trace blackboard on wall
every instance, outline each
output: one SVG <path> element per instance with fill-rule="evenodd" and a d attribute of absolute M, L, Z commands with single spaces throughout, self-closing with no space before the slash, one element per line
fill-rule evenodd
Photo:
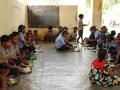
<path fill-rule="evenodd" d="M 43 5 L 41 6 L 28 6 L 28 27 L 31 28 L 48 28 L 48 26 L 53 26 L 55 28 L 59 26 L 59 6 L 49 5 Z"/>

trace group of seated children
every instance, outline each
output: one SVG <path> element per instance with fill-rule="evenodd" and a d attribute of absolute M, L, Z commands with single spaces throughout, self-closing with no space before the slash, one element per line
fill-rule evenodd
<path fill-rule="evenodd" d="M 116 75 L 115 74 L 116 68 L 118 68 L 114 65 L 116 64 L 110 63 L 107 61 L 108 55 L 108 51 L 104 48 L 102 48 L 98 50 L 98 55 L 97 53 L 98 58 L 92 62 L 91 67 L 90 73 L 89 74 L 89 78 L 92 84 L 104 86 L 104 87 L 111 86 L 115 85 L 120 83 L 120 78 Z"/>
<path fill-rule="evenodd" d="M 13 32 L 9 35 L 2 35 L 0 39 L 1 44 L 0 45 L 0 90 L 6 90 L 7 86 L 7 85 L 12 84 L 13 84 L 17 83 L 17 81 L 16 77 L 20 74 L 30 72 L 32 71 L 32 66 L 31 68 L 30 61 L 31 59 L 35 59 L 35 56 L 33 56 L 33 52 L 35 52 L 35 44 L 38 44 L 39 42 L 37 36 L 37 32 L 35 29 L 35 40 L 34 38 L 34 34 L 32 34 L 32 31 L 28 31 L 25 36 L 25 27 L 24 25 L 20 25 L 18 28 L 18 32 Z M 2 89 L 3 88 L 5 89 Z"/>
<path fill-rule="evenodd" d="M 120 83 L 120 78 L 116 75 L 115 74 L 115 73 L 120 66 L 120 46 L 119 48 L 120 44 L 120 36 L 119 32 L 118 34 L 115 38 L 116 32 L 114 30 L 109 33 L 108 34 L 108 30 L 106 26 L 103 26 L 101 29 L 101 31 L 98 31 L 95 26 L 94 26 L 90 28 L 91 32 L 90 38 L 86 39 L 86 41 L 89 45 L 93 47 L 93 46 L 96 47 L 96 45 L 98 50 L 97 55 L 97 59 L 94 60 L 91 65 L 91 69 L 89 75 L 90 80 L 92 84 L 94 84 L 104 86 L 109 86 L 114 85 Z"/>
<path fill-rule="evenodd" d="M 89 74 L 89 78 L 92 84 L 94 84 L 104 86 L 110 86 L 115 85 L 120 83 L 120 78 L 116 75 L 115 74 L 117 70 L 120 66 L 120 32 L 115 38 L 116 32 L 114 30 L 109 33 L 107 27 L 105 26 L 101 27 L 101 31 L 97 30 L 96 26 L 92 26 L 90 29 L 90 31 L 91 33 L 89 38 L 85 38 L 84 42 L 90 46 L 91 47 L 97 48 L 97 59 L 94 60 L 91 65 L 91 69 Z M 75 26 L 73 33 L 70 35 L 69 36 L 68 30 L 63 30 L 58 34 L 56 38 L 55 43 L 57 50 L 62 51 L 67 50 L 71 50 L 75 47 L 70 43 L 69 42 L 69 38 L 72 37 L 71 39 L 72 39 L 76 40 L 77 30 L 77 29 Z"/>
<path fill-rule="evenodd" d="M 51 42 L 49 43 L 54 42 L 55 42 L 55 40 L 58 36 L 61 32 L 62 34 L 62 31 L 68 31 L 68 29 L 69 28 L 60 26 L 59 25 L 58 30 L 57 34 L 54 30 L 53 32 L 53 28 L 54 27 L 50 26 L 49 25 L 48 30 L 44 37 L 44 41 L 47 42 Z M 74 31 L 70 33 L 72 34 L 69 34 L 69 41 L 76 41 L 77 33 L 77 27 L 74 27 L 73 30 Z"/>
<path fill-rule="evenodd" d="M 120 37 L 119 36 L 119 35 L 118 33 L 117 37 L 115 37 L 116 33 L 113 29 L 111 32 L 112 33 L 109 33 L 107 27 L 105 26 L 101 27 L 101 31 L 97 30 L 95 26 L 92 26 L 90 29 L 91 33 L 89 38 L 85 38 L 84 43 L 85 41 L 85 45 L 86 43 L 88 47 L 93 47 L 97 49 L 102 48 L 106 48 L 107 49 L 112 60 L 114 61 L 116 58 L 115 59 L 118 50 L 115 49 L 119 46 L 118 45 L 116 41 L 116 38 Z"/>
<path fill-rule="evenodd" d="M 97 30 L 96 26 L 92 26 L 91 28 L 90 26 L 90 33 L 91 31 L 89 38 L 85 38 L 85 40 L 84 40 L 86 44 L 87 44 L 91 47 L 95 47 L 99 44 L 102 43 L 107 44 L 112 42 L 114 40 L 111 40 L 115 38 L 114 37 L 116 33 L 115 31 L 111 31 L 111 33 L 109 33 L 107 27 L 105 26 L 101 27 L 101 28 L 100 32 L 99 30 Z"/>

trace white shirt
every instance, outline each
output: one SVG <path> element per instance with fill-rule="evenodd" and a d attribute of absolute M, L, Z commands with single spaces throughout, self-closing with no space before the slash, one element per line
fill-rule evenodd
<path fill-rule="evenodd" d="M 64 36 L 63 38 L 62 34 L 61 32 L 57 38 L 56 38 L 55 42 L 56 48 L 61 48 L 64 44 L 65 46 Z"/>
<path fill-rule="evenodd" d="M 19 47 L 22 48 L 23 48 L 25 42 L 26 42 L 24 34 L 21 32 L 19 34 L 20 43 L 19 41 Z"/>
<path fill-rule="evenodd" d="M 95 31 L 95 35 L 94 33 L 95 37 L 95 38 L 97 41 L 98 43 L 100 40 L 101 35 L 100 31 Z"/>

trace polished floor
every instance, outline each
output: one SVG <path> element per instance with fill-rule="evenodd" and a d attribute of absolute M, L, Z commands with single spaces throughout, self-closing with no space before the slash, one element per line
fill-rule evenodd
<path fill-rule="evenodd" d="M 14 86 L 9 87 L 9 90 L 120 90 L 120 85 L 118 85 L 111 87 L 110 87 L 92 86 L 89 81 L 88 76 L 90 65 L 91 61 L 95 59 L 96 55 L 95 52 L 89 50 L 85 47 L 81 47 L 81 52 L 59 52 L 55 50 L 54 45 L 55 44 L 43 44 L 41 48 L 43 49 L 43 52 L 41 52 L 37 54 L 37 59 L 34 63 L 33 71 L 31 74 L 21 75 L 19 84 Z"/>

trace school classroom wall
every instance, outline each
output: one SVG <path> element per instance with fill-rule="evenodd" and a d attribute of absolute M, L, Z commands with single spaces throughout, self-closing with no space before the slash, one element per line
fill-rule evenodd
<path fill-rule="evenodd" d="M 27 4 L 26 0 L 0 0 L 0 36 L 4 34 L 9 34 L 13 31 L 17 31 L 17 28 L 19 24 L 23 24 L 27 25 L 27 21 L 26 19 L 27 15 L 26 17 L 27 13 Z"/>
<path fill-rule="evenodd" d="M 59 8 L 59 20 L 60 26 L 64 26 L 68 27 L 70 32 L 72 31 L 73 27 L 77 26 L 77 14 L 78 10 L 77 5 L 60 5 Z M 38 30 L 40 35 L 41 35 L 42 39 L 43 39 L 43 38 L 46 33 L 48 29 L 46 28 L 28 28 L 28 30 L 31 29 L 29 30 L 33 30 L 37 29 Z M 56 33 L 58 29 L 59 28 L 53 28 L 54 32 Z"/>

